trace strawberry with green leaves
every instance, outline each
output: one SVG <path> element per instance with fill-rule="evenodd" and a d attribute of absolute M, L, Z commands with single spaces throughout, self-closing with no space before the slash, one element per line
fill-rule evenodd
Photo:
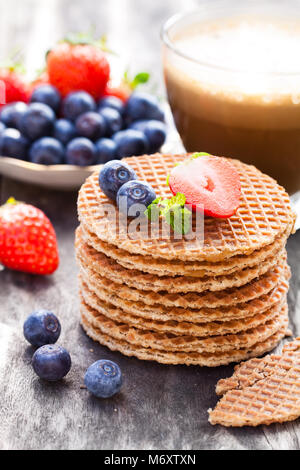
<path fill-rule="evenodd" d="M 54 229 L 50 221 L 41 210 L 31 205 L 19 202 L 11 197 L 0 209 L 0 263 L 10 269 L 35 274 L 45 275 L 52 274 L 57 268 L 59 264 L 59 257 L 56 236 Z"/>
<path fill-rule="evenodd" d="M 83 90 L 90 93 L 96 100 L 104 94 L 110 75 L 110 68 L 109 63 L 105 54 L 108 50 L 103 39 L 96 41 L 88 34 L 80 34 L 76 35 L 71 35 L 55 46 L 47 55 L 47 69 L 50 83 L 56 87 L 64 97 L 71 92 L 78 90 Z"/>
<path fill-rule="evenodd" d="M 9 103 L 21 101 L 26 102 L 28 101 L 29 97 L 28 87 L 23 78 L 19 67 L 15 65 L 9 65 L 11 66 L 0 67 L 0 108 L 4 105 Z"/>

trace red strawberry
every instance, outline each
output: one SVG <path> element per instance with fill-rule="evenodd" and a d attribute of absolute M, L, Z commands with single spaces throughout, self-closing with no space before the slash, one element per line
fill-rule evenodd
<path fill-rule="evenodd" d="M 84 90 L 92 95 L 96 99 L 103 95 L 110 75 L 110 67 L 106 57 L 100 47 L 90 44 L 78 44 L 63 42 L 54 47 L 47 55 L 47 67 L 50 83 L 58 88 L 62 95 L 64 96 L 73 91 L 80 90 Z"/>
<path fill-rule="evenodd" d="M 5 205 L 0 208 L 0 263 L 10 269 L 36 274 L 48 275 L 53 273 L 57 268 L 59 263 L 59 259 L 56 236 L 54 229 L 51 223 L 44 213 L 39 209 L 31 205 L 16 201 L 11 197 Z"/>
<path fill-rule="evenodd" d="M 186 196 L 186 204 L 190 204 L 194 210 L 204 210 L 204 215 L 220 218 L 229 218 L 238 210 L 241 193 L 241 186 L 239 174 L 233 165 L 224 158 L 200 154 L 195 154 L 192 157 L 176 167 L 172 170 L 168 179 L 169 185 L 173 194 L 182 193 Z"/>
<path fill-rule="evenodd" d="M 7 68 L 0 68 L 0 107 L 8 103 L 19 101 L 27 102 L 29 98 L 28 90 L 27 85 L 21 76 L 21 75 L 16 72 L 12 66 Z"/>

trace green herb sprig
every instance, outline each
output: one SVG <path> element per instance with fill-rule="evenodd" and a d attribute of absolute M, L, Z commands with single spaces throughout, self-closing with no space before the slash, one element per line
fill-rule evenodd
<path fill-rule="evenodd" d="M 156 199 L 149 205 L 144 213 L 148 218 L 152 222 L 157 222 L 161 216 L 171 227 L 174 231 L 174 232 L 185 235 L 190 231 L 191 225 L 192 212 L 188 209 L 185 206 L 186 199 L 185 195 L 181 193 L 177 193 L 176 195 L 169 199 L 164 199 L 160 197 Z"/>

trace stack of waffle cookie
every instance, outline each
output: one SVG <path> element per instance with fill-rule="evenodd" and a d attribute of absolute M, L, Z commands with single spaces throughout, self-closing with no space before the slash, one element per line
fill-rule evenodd
<path fill-rule="evenodd" d="M 80 225 L 76 234 L 76 254 L 80 270 L 81 322 L 87 334 L 102 344 L 127 355 L 168 364 L 192 364 L 204 366 L 216 366 L 257 356 L 273 349 L 288 332 L 288 315 L 286 298 L 290 273 L 286 259 L 285 245 L 295 223 L 288 195 L 275 181 L 251 166 L 232 160 L 240 175 L 242 190 L 240 205 L 236 214 L 228 219 L 205 218 L 201 237 L 179 237 L 160 226 L 159 233 L 149 234 L 149 223 L 142 224 L 134 235 L 128 233 L 128 223 L 118 217 L 118 210 L 109 210 L 111 202 L 100 190 L 97 172 L 87 179 L 79 192 L 78 207 Z M 133 157 L 125 161 L 134 169 L 140 180 L 150 183 L 158 196 L 170 197 L 171 193 L 166 183 L 166 177 L 174 166 L 185 159 L 186 155 L 156 155 Z M 197 222 L 194 214 L 193 227 Z"/>

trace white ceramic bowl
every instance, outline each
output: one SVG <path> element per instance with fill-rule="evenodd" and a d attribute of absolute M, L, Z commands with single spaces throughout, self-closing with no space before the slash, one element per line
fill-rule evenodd
<path fill-rule="evenodd" d="M 95 165 L 86 167 L 82 167 L 71 165 L 42 165 L 7 157 L 0 157 L 0 174 L 22 182 L 30 183 L 54 189 L 67 190 L 75 190 L 79 188 L 88 176 L 101 167 L 101 165 Z"/>
<path fill-rule="evenodd" d="M 3 156 L 0 156 L 0 175 L 2 175 L 20 181 L 59 190 L 74 190 L 79 189 L 87 177 L 95 171 L 99 170 L 102 165 L 96 165 L 84 167 L 69 165 L 42 165 Z M 169 106 L 165 102 L 164 107 L 166 117 L 166 121 L 168 129 L 167 138 L 166 142 L 161 150 L 162 153 L 175 152 L 179 153 L 184 150 L 174 124 Z"/>

